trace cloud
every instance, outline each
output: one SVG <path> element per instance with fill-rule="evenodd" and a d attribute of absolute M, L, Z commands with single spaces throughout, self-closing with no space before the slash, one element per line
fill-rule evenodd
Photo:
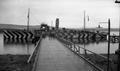
<path fill-rule="evenodd" d="M 39 24 L 41 22 L 45 22 L 50 25 L 51 25 L 51 21 L 55 21 L 55 20 L 57 17 L 60 18 L 60 26 L 73 27 L 73 28 L 78 27 L 78 28 L 83 26 L 83 19 L 84 15 L 83 14 L 84 10 L 86 10 L 86 15 L 89 15 L 90 19 L 90 21 L 88 25 L 87 23 L 87 27 L 96 27 L 99 21 L 105 21 L 109 18 L 111 18 L 111 23 L 113 26 L 114 27 L 118 27 L 114 25 L 118 25 L 118 19 L 119 13 L 118 9 L 119 9 L 118 5 L 115 4 L 113 0 L 0 0 L 0 23 L 15 24 L 21 24 L 23 25 L 27 23 L 27 18 L 28 8 L 30 8 L 30 25 L 35 25 Z M 96 22 L 96 18 L 100 20 L 98 20 Z M 36 19 L 39 22 L 39 23 L 36 22 Z M 91 23 L 93 24 L 90 24 Z"/>

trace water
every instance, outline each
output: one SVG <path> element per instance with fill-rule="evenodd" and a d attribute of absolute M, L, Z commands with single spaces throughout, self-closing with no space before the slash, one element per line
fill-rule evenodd
<path fill-rule="evenodd" d="M 32 53 L 35 46 L 34 44 L 5 44 L 3 38 L 3 34 L 0 34 L 0 54 L 3 54 L 1 55 L 6 54 L 12 54 L 17 55 L 18 54 L 22 55 L 27 54 L 31 54 Z"/>
<path fill-rule="evenodd" d="M 101 42 L 97 43 L 93 43 L 85 45 L 86 50 L 87 49 L 96 53 L 101 54 L 107 54 L 108 50 L 108 42 Z M 118 48 L 118 43 L 110 43 L 110 52 L 111 54 L 115 53 L 115 52 Z M 116 34 L 114 35 L 119 35 L 119 32 L 117 31 L 114 31 L 110 32 L 111 35 Z M 83 47 L 84 47 L 84 45 L 79 45 Z"/>
<path fill-rule="evenodd" d="M 114 31 L 110 32 L 111 35 L 116 34 L 114 35 L 119 35 L 119 32 L 117 31 Z"/>
<path fill-rule="evenodd" d="M 0 34 L 0 54 L 31 54 L 32 53 L 35 46 L 34 44 L 28 44 L 30 45 L 24 44 L 4 44 L 3 35 L 4 34 Z M 101 42 L 99 43 L 92 43 L 85 45 L 86 50 L 87 49 L 92 51 L 96 53 L 105 53 L 106 55 L 108 47 L 108 43 L 106 42 Z M 111 43 L 110 49 L 110 53 L 115 53 L 115 52 L 118 48 L 118 43 Z M 117 35 L 118 35 L 118 32 L 112 32 L 113 35 L 113 33 Z M 83 47 L 85 47 L 83 45 L 79 45 Z"/>
<path fill-rule="evenodd" d="M 101 43 L 103 42 L 100 43 L 96 44 L 98 43 L 94 43 L 87 45 L 85 45 L 86 50 L 87 49 L 96 53 L 101 54 L 107 54 L 108 48 L 108 43 L 106 42 Z M 115 52 L 118 48 L 118 43 L 111 43 L 110 48 L 110 52 L 111 54 L 115 53 Z M 83 47 L 84 47 L 84 45 L 79 45 Z"/>
<path fill-rule="evenodd" d="M 84 46 L 85 45 L 79 45 L 89 50 L 99 54 L 107 54 L 108 50 L 108 42 L 106 40 L 106 42 L 92 43 L 88 44 Z M 115 52 L 118 48 L 118 43 L 110 43 L 110 52 L 111 54 L 115 53 Z M 117 31 L 113 31 L 109 33 L 112 35 L 114 34 L 115 35 L 119 35 L 119 32 Z"/>

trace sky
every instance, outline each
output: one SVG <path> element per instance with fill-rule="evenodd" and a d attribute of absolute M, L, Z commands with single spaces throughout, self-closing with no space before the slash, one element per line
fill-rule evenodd
<path fill-rule="evenodd" d="M 111 27 L 114 28 L 118 28 L 119 26 L 120 8 L 119 4 L 115 4 L 114 0 L 0 0 L 0 23 L 3 24 L 12 24 L 23 25 L 27 25 L 27 22 L 28 8 L 30 8 L 30 25 L 40 25 L 41 23 L 45 23 L 51 26 L 55 26 L 55 22 L 56 18 L 59 18 L 60 22 L 60 27 L 73 28 L 83 28 L 84 20 L 84 12 L 85 10 L 86 26 L 88 28 L 93 28 L 98 26 L 99 25 L 101 25 L 101 27 L 105 27 L 105 29 L 108 25 L 107 24 L 108 18 L 110 18 L 111 22 Z M 100 24 L 100 22 L 106 22 L 106 23 L 102 23 Z"/>

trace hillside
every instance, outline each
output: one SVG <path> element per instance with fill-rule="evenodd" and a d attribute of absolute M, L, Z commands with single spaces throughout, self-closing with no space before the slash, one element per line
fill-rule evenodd
<path fill-rule="evenodd" d="M 24 25 L 19 25 L 7 24 L 0 24 L 0 29 L 26 29 L 28 27 Z M 33 29 L 39 29 L 41 27 L 38 25 L 34 26 L 31 26 L 28 28 Z"/>
<path fill-rule="evenodd" d="M 4 29 L 27 29 L 27 26 L 23 25 L 19 25 L 7 24 L 0 24 L 0 28 L 1 30 Z M 106 31 L 109 29 L 105 28 L 86 28 L 86 30 L 93 30 Z M 39 29 L 40 27 L 40 25 L 34 25 L 36 26 L 31 26 L 28 28 L 33 29 Z M 117 28 L 111 28 L 111 31 L 119 31 L 119 29 Z M 69 29 L 78 30 L 82 30 L 82 28 L 78 29 L 80 28 L 66 28 Z"/>

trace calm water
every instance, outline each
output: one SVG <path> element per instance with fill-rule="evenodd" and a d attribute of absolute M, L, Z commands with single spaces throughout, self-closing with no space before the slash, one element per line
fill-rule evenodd
<path fill-rule="evenodd" d="M 99 54 L 100 53 L 105 53 L 106 55 L 108 48 L 108 43 L 106 42 L 102 42 L 104 43 L 98 43 L 100 44 L 94 43 L 87 45 L 85 45 L 86 50 L 87 49 Z M 118 43 L 111 43 L 110 48 L 110 53 L 115 53 L 115 52 L 118 48 Z M 85 47 L 83 45 L 79 45 L 83 47 Z"/>
<path fill-rule="evenodd" d="M 35 46 L 34 44 L 28 44 L 30 45 L 24 44 L 4 44 L 3 35 L 4 34 L 0 34 L 0 54 L 31 54 L 32 53 Z M 85 48 L 90 50 L 96 53 L 107 53 L 107 51 L 108 47 L 107 49 L 108 45 L 107 42 L 101 42 L 99 43 L 92 43 L 84 46 L 86 47 Z M 111 53 L 115 53 L 115 50 L 119 49 L 118 48 L 118 43 L 111 43 L 110 52 Z M 113 34 L 113 33 L 117 35 L 118 35 L 118 32 L 114 32 L 110 33 Z M 83 45 L 79 45 L 83 47 L 84 47 Z"/>
<path fill-rule="evenodd" d="M 108 43 L 106 42 L 101 42 L 99 43 L 93 43 L 85 45 L 86 50 L 87 49 L 99 54 L 100 53 L 107 53 L 108 49 Z M 115 52 L 118 48 L 118 43 L 109 43 L 111 44 L 110 47 L 110 53 L 115 53 Z M 111 35 L 116 34 L 114 35 L 119 35 L 119 32 L 118 31 L 115 31 L 110 33 Z M 84 47 L 84 45 L 79 45 L 83 47 Z"/>
<path fill-rule="evenodd" d="M 35 46 L 34 44 L 28 44 L 30 45 L 24 44 L 4 44 L 3 35 L 4 34 L 0 34 L 0 54 L 31 54 L 32 53 Z"/>
<path fill-rule="evenodd" d="M 115 31 L 110 33 L 111 35 L 116 34 L 114 35 L 119 35 L 119 32 L 118 31 Z"/>

